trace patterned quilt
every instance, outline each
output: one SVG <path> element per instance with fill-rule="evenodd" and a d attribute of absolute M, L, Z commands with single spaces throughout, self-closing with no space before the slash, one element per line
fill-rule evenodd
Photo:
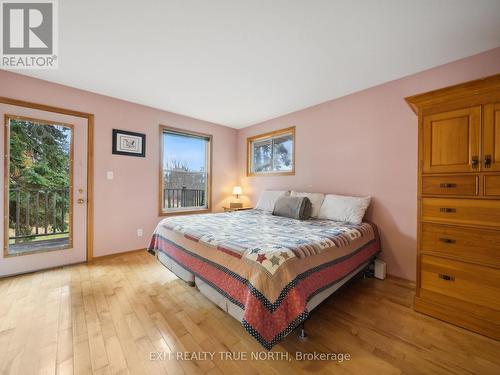
<path fill-rule="evenodd" d="M 333 285 L 381 250 L 377 230 L 373 224 L 365 223 L 357 225 L 331 221 L 313 219 L 302 221 L 275 216 L 255 209 L 230 213 L 178 216 L 166 218 L 157 226 L 149 247 L 150 252 L 160 251 L 200 278 L 244 310 L 243 326 L 268 350 L 308 316 L 307 303 L 313 296 Z"/>

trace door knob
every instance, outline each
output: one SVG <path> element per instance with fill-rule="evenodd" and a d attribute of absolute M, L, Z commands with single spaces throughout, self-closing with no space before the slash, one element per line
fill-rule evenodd
<path fill-rule="evenodd" d="M 486 168 L 490 168 L 492 163 L 492 156 L 490 155 L 485 155 L 484 163 L 484 167 Z"/>
<path fill-rule="evenodd" d="M 479 163 L 479 157 L 477 156 L 473 156 L 471 160 L 471 165 L 473 169 L 477 168 Z"/>
<path fill-rule="evenodd" d="M 81 198 L 80 197 L 77 201 L 78 204 L 84 204 L 85 200 Z"/>

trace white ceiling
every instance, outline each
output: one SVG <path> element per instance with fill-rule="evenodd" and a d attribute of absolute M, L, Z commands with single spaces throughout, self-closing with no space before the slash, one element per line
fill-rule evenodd
<path fill-rule="evenodd" d="M 461 58 L 500 46 L 500 0 L 494 0 L 272 0 L 59 0 L 59 69 L 54 71 L 19 71 L 31 76 L 237 128 L 250 125 Z"/>

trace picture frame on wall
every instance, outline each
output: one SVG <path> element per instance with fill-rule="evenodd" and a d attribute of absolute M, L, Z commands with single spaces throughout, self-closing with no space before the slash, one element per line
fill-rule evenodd
<path fill-rule="evenodd" d="M 146 135 L 141 133 L 132 132 L 123 130 L 113 129 L 112 138 L 112 154 L 130 156 L 141 157 L 145 157 L 146 147 Z"/>

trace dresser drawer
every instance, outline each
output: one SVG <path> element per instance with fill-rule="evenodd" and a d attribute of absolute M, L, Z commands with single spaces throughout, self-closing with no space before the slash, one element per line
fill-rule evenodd
<path fill-rule="evenodd" d="M 461 195 L 474 196 L 478 194 L 478 176 L 424 176 L 422 179 L 422 194 L 447 195 Z"/>
<path fill-rule="evenodd" d="M 500 201 L 492 200 L 453 199 L 451 198 L 422 198 L 422 220 L 444 223 L 500 228 Z"/>
<path fill-rule="evenodd" d="M 465 261 L 476 262 L 489 265 L 500 268 L 500 231 L 455 227 L 451 226 L 427 223 L 422 223 L 421 248 L 422 251 L 439 253 L 445 255 L 460 258 Z"/>
<path fill-rule="evenodd" d="M 486 307 L 500 311 L 500 270 L 492 268 L 480 266 L 423 254 L 421 258 L 420 281 L 422 289 L 466 302 Z"/>
<path fill-rule="evenodd" d="M 489 196 L 499 196 L 500 198 L 500 175 L 487 175 L 485 176 L 484 177 L 484 195 Z"/>

